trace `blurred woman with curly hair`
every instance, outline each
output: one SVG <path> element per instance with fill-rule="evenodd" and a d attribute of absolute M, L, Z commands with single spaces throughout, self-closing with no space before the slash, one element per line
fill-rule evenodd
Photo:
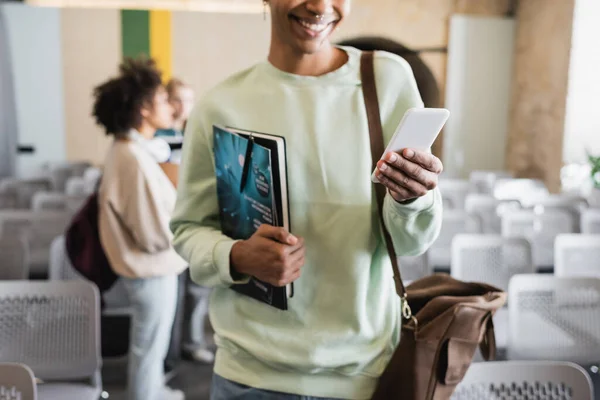
<path fill-rule="evenodd" d="M 167 352 L 176 308 L 177 290 L 177 275 L 187 267 L 186 262 L 177 255 L 171 246 L 172 238 L 169 223 L 176 199 L 175 187 L 158 164 L 164 160 L 152 140 L 156 130 L 172 126 L 173 110 L 168 101 L 168 95 L 161 82 L 161 74 L 151 60 L 127 60 L 120 66 L 119 75 L 98 86 L 94 92 L 95 101 L 93 115 L 97 121 L 114 140 L 105 159 L 103 176 L 99 190 L 100 234 L 102 244 L 113 269 L 124 280 L 133 308 L 128 373 L 128 400 L 152 400 L 183 399 L 182 392 L 169 389 L 164 385 L 163 362 Z"/>

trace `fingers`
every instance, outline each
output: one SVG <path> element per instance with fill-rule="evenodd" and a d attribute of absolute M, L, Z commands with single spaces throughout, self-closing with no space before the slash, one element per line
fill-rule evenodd
<path fill-rule="evenodd" d="M 295 281 L 300 278 L 301 274 L 301 270 L 299 269 L 289 273 L 289 274 L 285 276 L 268 283 L 270 283 L 277 287 L 283 287 Z"/>
<path fill-rule="evenodd" d="M 429 189 L 421 183 L 400 170 L 389 167 L 384 162 L 380 170 L 384 172 L 377 176 L 379 181 L 390 190 L 400 194 L 404 194 L 409 198 L 420 197 L 426 195 Z"/>
<path fill-rule="evenodd" d="M 379 161 L 377 165 L 379 174 L 378 176 L 382 175 L 395 183 L 396 185 L 405 187 L 417 195 L 422 192 L 424 187 L 426 191 L 434 189 L 437 186 L 438 174 L 422 167 L 421 165 L 408 160 L 395 153 L 391 153 L 386 155 L 385 159 Z M 437 162 L 433 161 L 434 165 Z"/>
<path fill-rule="evenodd" d="M 259 228 L 256 233 L 257 234 L 263 237 L 269 238 L 284 244 L 292 246 L 296 246 L 299 239 L 290 233 L 285 229 L 281 227 L 276 227 L 266 224 L 262 224 Z"/>
<path fill-rule="evenodd" d="M 429 152 L 410 149 L 404 149 L 402 152 L 402 156 L 406 159 L 411 161 L 429 171 L 439 175 L 443 172 L 443 165 L 440 159 L 435 156 Z"/>

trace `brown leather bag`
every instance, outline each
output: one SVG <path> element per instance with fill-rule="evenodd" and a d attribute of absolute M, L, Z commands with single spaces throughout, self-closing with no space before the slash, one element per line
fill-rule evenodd
<path fill-rule="evenodd" d="M 402 321 L 400 342 L 379 381 L 372 400 L 445 400 L 450 398 L 456 386 L 463 378 L 479 346 L 484 358 L 489 361 L 495 357 L 495 340 L 492 315 L 505 304 L 506 294 L 499 289 L 485 284 L 461 282 L 443 274 L 436 274 L 416 281 L 405 288 L 401 279 L 397 259 L 390 235 L 385 226 L 382 214 L 383 202 L 386 192 L 384 185 L 375 185 L 380 219 L 386 245 L 392 262 L 396 290 L 401 299 Z M 374 169 L 384 150 L 383 134 L 374 76 L 373 53 L 364 52 L 361 61 L 361 74 L 371 140 L 371 150 Z"/>

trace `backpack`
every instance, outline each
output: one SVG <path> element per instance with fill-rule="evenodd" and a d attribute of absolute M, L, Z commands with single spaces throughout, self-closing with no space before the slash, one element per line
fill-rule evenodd
<path fill-rule="evenodd" d="M 67 229 L 65 235 L 65 244 L 68 257 L 73 267 L 84 277 L 97 285 L 101 293 L 106 291 L 111 288 L 118 278 L 112 269 L 101 244 L 99 230 L 99 215 L 98 194 L 96 190 L 88 199 L 84 205 L 74 217 Z"/>

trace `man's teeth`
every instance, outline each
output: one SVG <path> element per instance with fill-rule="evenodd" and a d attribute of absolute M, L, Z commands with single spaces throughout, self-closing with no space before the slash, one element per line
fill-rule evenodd
<path fill-rule="evenodd" d="M 299 23 L 306 28 L 318 33 L 318 32 L 322 32 L 328 25 L 329 24 L 322 24 L 324 23 L 319 24 L 315 24 L 309 23 L 303 20 L 299 19 Z"/>

